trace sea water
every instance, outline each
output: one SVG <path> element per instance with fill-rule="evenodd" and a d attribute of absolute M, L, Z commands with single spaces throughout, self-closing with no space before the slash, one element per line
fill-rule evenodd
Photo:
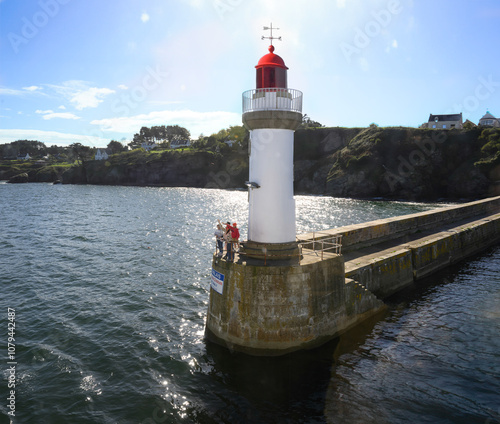
<path fill-rule="evenodd" d="M 277 358 L 257 358 L 231 352 L 204 341 L 204 326 L 208 304 L 211 261 L 215 246 L 213 234 L 217 220 L 236 222 L 246 238 L 247 192 L 182 188 L 154 188 L 32 184 L 16 185 L 0 184 L 0 373 L 0 423 L 188 423 L 479 423 L 500 423 L 500 247 L 496 247 L 440 273 L 387 300 L 389 310 L 318 349 Z M 308 232 L 425 210 L 439 205 L 297 196 L 297 233 Z M 14 389 L 14 412 L 8 399 Z"/>

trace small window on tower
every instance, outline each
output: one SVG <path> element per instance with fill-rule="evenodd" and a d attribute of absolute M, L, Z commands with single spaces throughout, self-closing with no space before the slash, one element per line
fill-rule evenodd
<path fill-rule="evenodd" d="M 283 88 L 287 88 L 287 76 L 286 69 L 282 68 L 277 68 L 276 71 L 276 87 Z"/>
<path fill-rule="evenodd" d="M 269 75 L 268 73 L 269 78 L 268 83 L 268 87 L 276 87 L 275 70 L 275 68 L 269 68 Z"/>
<path fill-rule="evenodd" d="M 263 82 L 262 77 L 263 71 L 262 73 L 262 68 L 258 68 L 257 71 L 257 75 L 256 73 L 257 78 L 256 85 L 257 88 L 263 88 Z"/>

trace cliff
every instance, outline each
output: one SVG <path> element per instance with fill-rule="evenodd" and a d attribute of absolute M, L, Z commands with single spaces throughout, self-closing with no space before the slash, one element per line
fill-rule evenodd
<path fill-rule="evenodd" d="M 374 125 L 364 129 L 327 129 L 298 131 L 296 137 L 295 188 L 297 193 L 310 193 L 344 197 L 370 198 L 377 197 L 412 200 L 461 199 L 472 199 L 500 194 L 497 182 L 500 178 L 500 129 L 442 130 L 403 128 L 380 128 Z M 308 154 L 299 154 L 307 146 Z"/>
<path fill-rule="evenodd" d="M 320 128 L 295 131 L 294 169 L 295 193 L 300 194 L 313 194 L 361 198 L 377 197 L 423 201 L 442 199 L 473 199 L 500 194 L 500 147 L 500 129 L 442 130 L 403 128 L 380 128 L 374 125 L 369 128 Z M 47 182 L 60 180 L 64 183 L 83 184 L 174 186 L 212 188 L 244 188 L 244 183 L 248 178 L 248 150 L 244 147 L 235 149 L 225 148 L 220 153 L 207 150 L 168 150 L 149 153 L 139 150 L 113 155 L 106 161 L 88 161 L 78 166 L 51 165 L 47 166 L 26 163 L 0 164 L 0 179 L 8 179 L 25 172 L 30 182 Z"/>
<path fill-rule="evenodd" d="M 248 176 L 248 159 L 245 151 L 234 151 L 223 154 L 209 151 L 179 150 L 170 150 L 148 153 L 141 149 L 110 156 L 107 161 L 90 161 L 79 167 L 73 167 L 63 175 L 63 183 L 80 183 L 114 185 L 167 186 L 221 188 L 229 188 L 244 187 L 244 183 Z"/>

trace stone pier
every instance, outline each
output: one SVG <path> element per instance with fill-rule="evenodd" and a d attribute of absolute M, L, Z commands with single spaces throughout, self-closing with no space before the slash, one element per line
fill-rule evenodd
<path fill-rule="evenodd" d="M 230 349 L 256 355 L 279 355 L 301 349 L 313 348 L 341 334 L 351 327 L 382 310 L 385 306 L 382 299 L 435 272 L 500 242 L 500 196 L 479 201 L 408 215 L 322 231 L 321 236 L 308 234 L 298 236 L 300 255 L 295 259 L 266 261 L 242 255 L 236 257 L 233 263 L 214 256 L 212 264 L 212 282 L 206 327 L 207 338 Z M 342 254 L 319 251 L 321 243 L 311 243 L 312 237 L 317 241 L 333 236 L 342 236 Z"/>

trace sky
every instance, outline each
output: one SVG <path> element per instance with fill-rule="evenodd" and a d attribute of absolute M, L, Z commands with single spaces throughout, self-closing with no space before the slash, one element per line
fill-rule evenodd
<path fill-rule="evenodd" d="M 326 126 L 365 127 L 369 125 L 417 127 L 428 120 L 430 114 L 463 113 L 463 118 L 477 123 L 487 110 L 500 118 L 500 0 L 146 0 L 0 0 L 0 144 L 24 138 L 62 146 L 76 142 L 95 147 L 104 147 L 113 139 L 127 144 L 142 126 L 181 125 L 190 131 L 192 138 L 217 132 L 232 125 L 241 125 L 241 96 L 244 91 L 255 88 L 255 64 L 268 52 L 269 40 L 260 38 L 269 35 L 264 26 L 278 27 L 272 34 L 282 38 L 272 43 L 288 67 L 288 87 L 303 91 L 303 113 Z"/>

